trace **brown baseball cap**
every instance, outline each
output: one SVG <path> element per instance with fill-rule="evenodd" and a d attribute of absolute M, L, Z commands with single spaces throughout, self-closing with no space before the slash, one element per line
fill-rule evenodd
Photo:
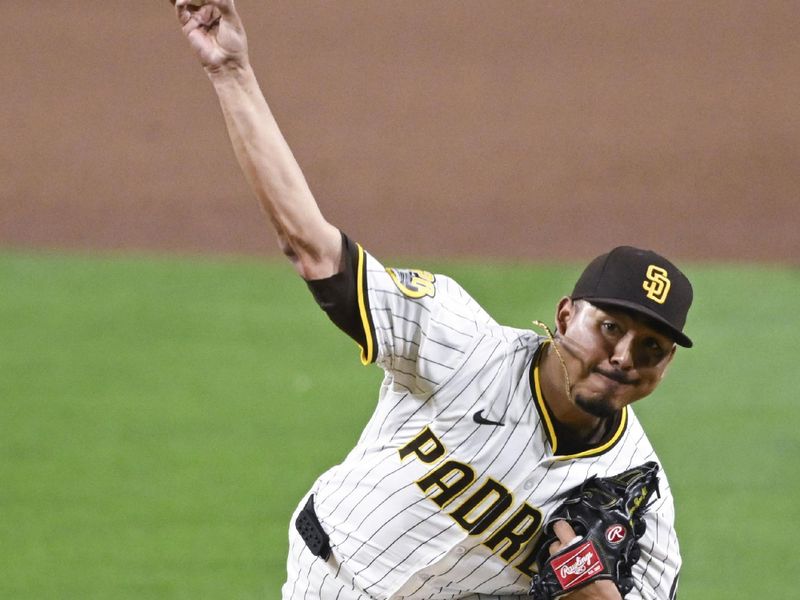
<path fill-rule="evenodd" d="M 578 280 L 571 295 L 572 300 L 583 299 L 600 307 L 606 306 L 627 309 L 649 318 L 678 344 L 685 347 L 692 347 L 693 341 L 683 333 L 687 315 L 693 299 L 693 290 L 688 278 L 672 263 L 662 256 L 652 251 L 626 246 L 620 246 L 594 259 L 585 269 Z"/>

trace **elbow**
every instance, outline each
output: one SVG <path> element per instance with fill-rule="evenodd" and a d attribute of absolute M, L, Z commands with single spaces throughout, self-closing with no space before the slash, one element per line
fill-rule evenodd
<path fill-rule="evenodd" d="M 316 262 L 309 253 L 303 250 L 303 244 L 298 245 L 297 240 L 292 240 L 285 234 L 278 237 L 278 245 L 282 253 L 290 262 L 298 274 L 305 280 L 310 280 L 319 278 L 316 267 Z"/>
<path fill-rule="evenodd" d="M 279 248 L 283 255 L 287 257 L 292 263 L 297 258 L 297 254 L 285 234 L 278 234 L 278 244 Z"/>
<path fill-rule="evenodd" d="M 341 253 L 340 242 L 334 247 L 327 249 L 325 244 L 314 244 L 304 237 L 294 237 L 284 231 L 278 240 L 279 248 L 292 264 L 298 274 L 305 280 L 324 279 L 338 272 Z"/>
<path fill-rule="evenodd" d="M 279 236 L 278 245 L 282 253 L 290 262 L 298 274 L 304 279 L 312 279 L 313 277 L 309 275 L 308 261 L 304 261 L 300 253 L 297 251 L 295 246 L 284 236 Z"/>

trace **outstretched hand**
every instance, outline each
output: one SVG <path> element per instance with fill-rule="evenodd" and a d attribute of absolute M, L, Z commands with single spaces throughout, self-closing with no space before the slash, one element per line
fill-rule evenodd
<path fill-rule="evenodd" d="M 201 3 L 197 0 L 169 0 L 173 4 L 184 34 L 187 38 L 191 47 L 208 73 L 218 72 L 229 68 L 234 69 L 245 67 L 249 64 L 247 53 L 247 40 L 243 26 L 232 0 L 205 0 Z"/>
<path fill-rule="evenodd" d="M 622 600 L 619 591 L 614 583 L 609 580 L 597 580 L 575 591 L 563 596 L 564 600 Z M 568 521 L 561 520 L 554 523 L 553 530 L 558 537 L 558 541 L 552 543 L 549 549 L 551 555 L 556 553 L 575 542 L 578 537 Z"/>

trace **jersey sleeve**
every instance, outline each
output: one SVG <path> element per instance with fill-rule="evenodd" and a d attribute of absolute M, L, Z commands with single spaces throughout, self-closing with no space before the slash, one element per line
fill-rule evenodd
<path fill-rule="evenodd" d="M 417 269 L 386 268 L 359 245 L 343 234 L 343 264 L 339 273 L 330 278 L 307 282 L 317 302 L 335 324 L 357 342 L 361 349 L 362 364 L 376 363 L 394 375 L 394 382 L 414 392 L 426 392 L 432 390 L 448 377 L 466 357 L 469 348 L 487 327 L 496 325 L 483 308 L 454 281 L 448 277 Z"/>
<path fill-rule="evenodd" d="M 354 340 L 362 349 L 362 362 L 367 365 L 371 360 L 374 334 L 368 299 L 363 293 L 364 253 L 362 248 L 342 232 L 342 258 L 339 272 L 328 278 L 305 281 L 317 303 L 328 316 L 333 323 Z"/>
<path fill-rule="evenodd" d="M 626 596 L 626 600 L 632 599 L 641 600 L 676 600 L 681 559 L 677 536 L 674 527 L 674 512 L 671 494 L 662 490 L 662 495 L 646 513 L 644 517 L 647 525 L 645 533 L 639 541 L 641 556 L 632 570 L 635 586 Z M 665 479 L 662 485 L 668 485 Z"/>

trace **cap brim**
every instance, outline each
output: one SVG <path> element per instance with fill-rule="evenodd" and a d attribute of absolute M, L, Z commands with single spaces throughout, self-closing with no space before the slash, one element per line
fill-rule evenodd
<path fill-rule="evenodd" d="M 692 340 L 681 331 L 676 328 L 657 313 L 639 304 L 621 299 L 609 298 L 599 298 L 584 297 L 580 298 L 592 304 L 607 306 L 624 308 L 645 316 L 656 323 L 668 335 L 679 345 L 683 347 L 691 348 L 693 344 Z"/>

